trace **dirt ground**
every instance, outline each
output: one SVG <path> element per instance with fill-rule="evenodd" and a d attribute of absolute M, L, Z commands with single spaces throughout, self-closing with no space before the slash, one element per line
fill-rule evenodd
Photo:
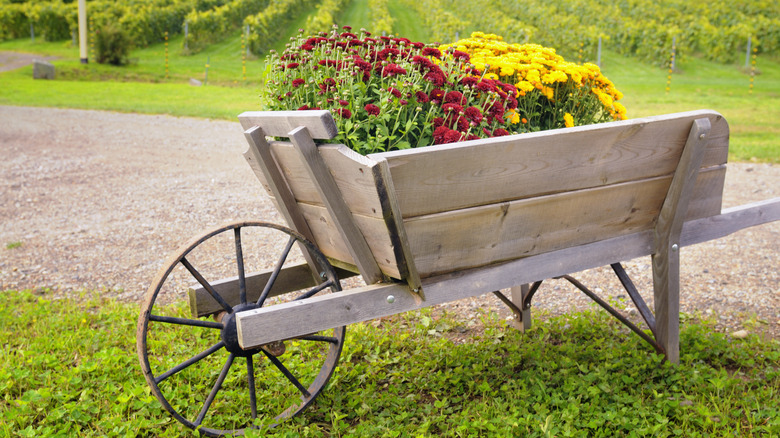
<path fill-rule="evenodd" d="M 30 64 L 35 60 L 50 61 L 57 58 L 55 57 L 47 57 L 35 54 L 16 52 L 0 51 L 0 72 L 15 70 L 15 69 L 23 67 Z"/>
<path fill-rule="evenodd" d="M 0 206 L 0 287 L 4 290 L 30 289 L 53 297 L 78 297 L 81 290 L 95 290 L 120 300 L 139 301 L 168 254 L 199 231 L 230 220 L 251 218 L 283 223 L 243 158 L 245 143 L 239 123 L 232 122 L 93 111 L 0 106 Z M 717 329 L 732 333 L 743 330 L 780 337 L 780 222 L 775 222 L 682 250 L 681 311 L 715 320 Z M 725 191 L 724 208 L 780 196 L 780 165 L 736 163 L 729 165 Z M 534 316 L 553 315 L 590 306 L 589 299 L 561 280 L 546 281 L 534 300 Z M 510 316 L 508 309 L 491 295 L 446 304 L 437 309 L 456 313 L 459 317 L 473 321 L 480 312 L 496 312 L 502 319 Z M 607 268 L 577 273 L 576 277 L 605 297 L 627 298 Z M 625 267 L 649 302 L 652 295 L 649 257 L 625 262 Z M 629 304 L 628 313 L 636 314 Z"/>

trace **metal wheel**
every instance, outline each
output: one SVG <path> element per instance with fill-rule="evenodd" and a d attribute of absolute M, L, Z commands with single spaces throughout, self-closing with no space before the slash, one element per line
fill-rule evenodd
<path fill-rule="evenodd" d="M 280 340 L 252 350 L 243 350 L 239 347 L 234 316 L 237 312 L 341 290 L 335 271 L 321 252 L 310 242 L 294 231 L 277 225 L 260 222 L 238 222 L 212 230 L 184 245 L 167 262 L 147 292 L 138 323 L 137 350 L 144 375 L 153 392 L 166 410 L 181 423 L 207 436 L 242 435 L 247 428 L 273 427 L 279 422 L 299 413 L 314 401 L 333 373 L 343 346 L 345 326 L 293 339 Z M 293 292 L 281 294 L 273 288 L 283 268 L 303 261 L 303 250 L 320 266 L 319 284 Z M 204 289 L 216 301 L 217 310 L 210 316 L 195 316 L 181 303 L 188 290 L 197 287 Z M 261 285 L 251 281 L 253 274 L 264 270 L 271 275 Z M 233 293 L 227 293 L 219 280 L 232 277 Z"/>

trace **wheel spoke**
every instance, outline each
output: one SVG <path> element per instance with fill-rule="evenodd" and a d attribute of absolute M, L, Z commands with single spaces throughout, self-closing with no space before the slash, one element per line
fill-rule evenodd
<path fill-rule="evenodd" d="M 333 344 L 338 344 L 339 340 L 335 337 L 324 336 L 318 335 L 307 335 L 301 336 L 295 339 L 303 340 L 321 342 L 327 342 Z"/>
<path fill-rule="evenodd" d="M 169 377 L 181 371 L 205 358 L 219 350 L 225 346 L 224 342 L 221 341 L 216 344 L 208 349 L 194 356 L 182 363 L 172 368 L 154 379 L 157 385 Z"/>
<path fill-rule="evenodd" d="M 228 358 L 219 375 L 217 380 L 205 402 L 202 409 L 194 422 L 195 425 L 200 425 L 205 417 L 218 392 L 222 385 L 233 362 L 235 355 L 231 353 Z"/>
<path fill-rule="evenodd" d="M 223 329 L 223 324 L 216 322 L 190 319 L 174 317 L 163 316 L 157 315 L 150 315 L 149 317 L 150 321 L 153 321 L 167 323 L 181 325 L 191 326 L 208 328 Z"/>
<path fill-rule="evenodd" d="M 194 267 L 189 262 L 186 258 L 182 257 L 181 262 L 185 267 L 191 274 L 208 292 L 220 305 L 223 309 L 229 313 L 232 313 L 232 308 L 216 291 Z"/>
<path fill-rule="evenodd" d="M 289 254 L 292 247 L 296 240 L 294 236 L 291 236 L 283 252 L 265 286 L 257 303 L 258 306 L 262 306 L 275 282 Z"/>
<path fill-rule="evenodd" d="M 237 266 L 238 270 L 238 275 L 240 294 L 240 304 L 247 304 L 246 291 L 246 285 L 244 265 L 241 240 L 240 227 L 234 229 L 236 253 Z"/>
<path fill-rule="evenodd" d="M 308 391 L 298 380 L 276 357 L 264 350 L 262 350 L 266 356 L 284 375 L 304 396 L 304 397 L 308 398 L 312 395 Z"/>
<path fill-rule="evenodd" d="M 251 415 L 253 420 L 257 418 L 256 386 L 255 383 L 254 375 L 253 356 L 246 356 L 247 366 L 248 388 L 249 389 L 250 403 Z"/>
<path fill-rule="evenodd" d="M 300 300 L 311 297 L 312 296 L 326 288 L 332 286 L 333 282 L 329 280 L 315 287 L 303 294 L 296 298 L 294 299 L 296 300 Z"/>

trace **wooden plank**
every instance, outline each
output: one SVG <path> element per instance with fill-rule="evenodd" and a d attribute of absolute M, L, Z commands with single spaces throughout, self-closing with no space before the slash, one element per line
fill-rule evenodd
<path fill-rule="evenodd" d="M 245 112 L 238 116 L 240 122 L 245 131 L 255 126 L 262 128 L 266 135 L 277 137 L 287 137 L 289 132 L 296 128 L 303 126 L 307 127 L 311 136 L 316 139 L 331 139 L 338 135 L 338 129 L 329 111 L 323 110 L 317 110 L 313 111 L 271 111 L 265 112 L 261 111 Z"/>
<path fill-rule="evenodd" d="M 356 266 L 347 246 L 329 212 L 325 207 L 299 203 L 302 212 L 310 226 L 318 247 L 329 258 L 336 259 Z M 387 225 L 383 219 L 353 214 L 354 221 L 364 237 L 380 269 L 384 274 L 397 279 L 403 279 L 388 231 Z"/>
<path fill-rule="evenodd" d="M 655 332 L 656 340 L 664 350 L 667 359 L 672 363 L 679 363 L 679 296 L 680 292 L 679 277 L 679 242 L 690 199 L 693 195 L 694 187 L 704 153 L 705 141 L 711 127 L 710 121 L 705 118 L 694 120 L 685 147 L 657 220 L 654 231 L 655 251 L 652 256 L 655 314 L 656 321 Z"/>
<path fill-rule="evenodd" d="M 728 125 L 723 117 L 712 111 L 701 111 L 526 134 L 369 155 L 373 159 L 387 159 L 396 189 L 399 206 L 405 218 L 512 200 L 672 174 L 676 167 L 691 124 L 697 118 L 708 117 L 714 126 L 707 142 L 708 153 L 703 168 L 727 163 Z"/>
<path fill-rule="evenodd" d="M 318 282 L 314 279 L 319 277 L 313 273 L 307 263 L 303 263 L 283 268 L 280 272 L 268 297 L 272 297 L 315 286 Z M 188 289 L 188 295 L 192 317 L 202 317 L 214 314 L 224 310 L 202 286 L 198 285 Z M 240 304 L 238 277 L 231 277 L 210 283 L 213 287 L 226 302 L 232 306 Z M 273 269 L 246 274 L 247 300 L 251 302 L 258 299 Z M 341 280 L 355 276 L 356 274 L 347 270 L 336 268 L 337 277 Z"/>
<path fill-rule="evenodd" d="M 780 196 L 770 199 L 730 208 L 723 210 L 722 214 L 684 223 L 680 241 L 680 246 L 687 246 L 721 238 L 746 228 L 760 225 L 780 220 Z"/>
<path fill-rule="evenodd" d="M 359 268 L 365 282 L 371 284 L 382 280 L 382 273 L 362 233 L 355 223 L 352 213 L 344 202 L 344 198 L 318 151 L 306 127 L 299 127 L 290 132 L 290 139 L 306 165 L 306 170 L 312 180 L 315 184 L 321 198 L 346 244 L 352 259 Z"/>
<path fill-rule="evenodd" d="M 291 304 L 238 313 L 237 320 L 240 344 L 245 348 L 318 331 L 453 301 L 507 288 L 649 255 L 654 253 L 654 230 L 649 230 L 573 247 L 471 270 L 465 270 L 421 280 L 426 294 L 426 301 L 418 302 L 407 292 L 404 284 L 386 283 L 348 290 L 338 294 L 312 298 Z M 705 218 L 686 222 L 680 240 L 683 245 L 701 241 L 710 235 L 724 236 L 747 227 L 780 220 L 780 197 L 769 201 L 732 208 L 722 216 Z M 387 303 L 387 295 L 394 295 L 393 303 Z"/>
<path fill-rule="evenodd" d="M 318 145 L 318 150 L 323 160 L 329 169 L 341 193 L 345 194 L 345 201 L 350 210 L 355 214 L 380 218 L 384 216 L 381 211 L 382 205 L 378 195 L 371 169 L 377 163 L 341 145 Z M 317 189 L 311 180 L 299 155 L 292 144 L 287 142 L 272 142 L 271 145 L 274 156 L 279 163 L 286 179 L 297 200 L 306 204 L 324 205 Z"/>
<path fill-rule="evenodd" d="M 659 177 L 646 180 L 617 184 L 610 186 L 564 193 L 413 218 L 405 221 L 406 231 L 417 268 L 422 278 L 460 269 L 470 268 L 573 246 L 653 228 L 672 177 Z M 709 189 L 712 180 L 720 181 L 725 173 L 725 167 L 721 166 L 702 172 L 696 187 L 696 210 L 690 210 L 689 219 L 714 215 L 720 211 L 720 192 L 712 193 Z"/>
<path fill-rule="evenodd" d="M 270 151 L 270 146 L 266 140 L 263 130 L 258 126 L 253 126 L 244 133 L 250 148 L 243 155 L 254 171 L 258 170 L 262 175 L 261 181 L 265 181 L 268 189 L 273 194 L 277 210 L 281 213 L 289 227 L 298 232 L 308 240 L 313 242 L 313 235 L 306 221 L 301 212 L 295 199 L 277 165 Z M 311 255 L 305 245 L 298 245 L 304 257 L 311 268 L 312 273 L 319 273 L 321 269 L 315 260 L 315 257 Z"/>
<path fill-rule="evenodd" d="M 406 282 L 411 292 L 424 299 L 424 293 L 411 249 L 402 219 L 401 214 L 395 194 L 395 189 L 386 160 L 380 159 L 373 168 L 377 187 L 380 194 L 380 199 L 386 201 L 382 207 L 385 222 L 391 238 L 395 256 L 396 264 L 399 268 L 402 277 Z"/>

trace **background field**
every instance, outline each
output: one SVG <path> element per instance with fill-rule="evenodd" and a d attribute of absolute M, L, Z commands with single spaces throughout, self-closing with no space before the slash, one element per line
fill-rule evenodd
<path fill-rule="evenodd" d="M 598 1 L 527 2 L 524 16 L 516 12 L 497 18 L 492 8 L 479 15 L 468 2 L 408 1 L 286 1 L 296 6 L 282 31 L 261 45 L 282 50 L 286 41 L 302 27 L 328 28 L 331 21 L 371 30 L 383 28 L 414 40 L 429 41 L 464 36 L 477 29 L 502 33 L 511 41 L 551 42 L 571 61 L 598 61 L 598 36 L 602 36 L 601 68 L 624 94 L 629 117 L 634 117 L 707 108 L 719 111 L 731 122 L 731 159 L 779 163 L 780 105 L 780 65 L 774 41 L 779 37 L 761 27 L 769 24 L 733 11 L 730 16 L 722 10 L 723 1 L 711 5 L 706 27 L 692 18 L 698 10 L 679 9 L 677 20 L 689 20 L 699 33 L 687 32 L 670 18 L 650 29 L 633 29 L 640 25 L 638 14 L 622 16 Z M 29 37 L 0 40 L 0 49 L 57 56 L 57 81 L 33 81 L 31 67 L 1 74 L 0 104 L 67 107 L 192 116 L 233 120 L 242 111 L 259 109 L 259 94 L 263 85 L 264 53 L 252 54 L 243 62 L 242 36 L 247 28 L 240 25 L 194 54 L 183 50 L 184 34 L 172 32 L 168 47 L 168 75 L 166 79 L 166 46 L 160 41 L 142 44 L 131 53 L 132 65 L 122 67 L 79 63 L 79 54 L 71 39 L 48 41 L 39 35 L 34 41 Z M 751 36 L 752 47 L 756 50 L 755 67 L 751 74 L 751 57 L 745 69 L 747 36 L 756 32 L 765 32 L 761 40 Z M 594 8 L 604 14 L 601 29 L 589 24 L 586 17 L 574 17 L 576 11 L 587 11 L 591 15 Z M 544 18 L 554 12 L 568 23 L 566 31 L 552 32 L 546 29 L 552 25 Z M 680 5 L 667 0 L 647 9 L 646 14 L 661 14 Z M 670 80 L 670 92 L 666 91 L 672 42 L 676 43 L 675 71 Z M 627 43 L 629 37 L 614 30 L 618 19 L 623 27 L 632 30 L 632 44 Z M 777 9 L 766 2 L 750 1 L 756 11 Z M 719 29 L 730 37 L 725 40 L 715 40 L 710 28 Z M 187 84 L 191 78 L 207 82 L 206 86 L 194 87 Z M 316 20 L 328 7 L 330 20 Z M 440 18 L 438 27 L 429 25 L 431 16 Z M 706 41 L 718 49 L 702 49 Z M 499 3 L 510 8 L 514 4 L 508 0 Z"/>

